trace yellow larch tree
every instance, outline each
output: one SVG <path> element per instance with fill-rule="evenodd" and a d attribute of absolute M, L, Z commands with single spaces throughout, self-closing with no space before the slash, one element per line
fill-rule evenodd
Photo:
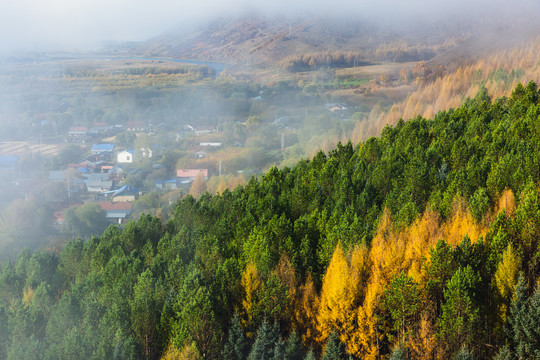
<path fill-rule="evenodd" d="M 420 219 L 419 218 L 407 229 L 404 232 L 407 237 L 406 242 L 407 246 L 405 252 L 404 260 L 407 267 L 408 265 L 408 275 L 412 276 L 415 281 L 420 282 L 422 259 L 427 257 L 429 253 L 429 250 L 442 236 L 440 224 L 440 215 L 434 210 L 428 207 Z"/>
<path fill-rule="evenodd" d="M 502 193 L 499 199 L 498 203 L 497 214 L 505 210 L 507 216 L 512 217 L 514 216 L 516 207 L 515 198 L 513 191 L 511 189 L 505 188 Z"/>
<path fill-rule="evenodd" d="M 443 237 L 447 243 L 453 246 L 460 244 L 464 236 L 468 235 L 473 242 L 484 236 L 489 229 L 477 223 L 471 214 L 466 201 L 463 197 L 458 197 L 453 201 L 452 214 L 445 224 L 443 231 Z"/>
<path fill-rule="evenodd" d="M 401 272 L 404 265 L 405 237 L 397 234 L 393 226 L 389 210 L 385 209 L 377 230 L 377 232 L 372 242 L 367 261 L 371 264 L 370 271 L 366 271 L 365 276 L 370 276 L 363 291 L 365 295 L 361 306 L 356 309 L 355 314 L 356 326 L 347 344 L 347 348 L 348 352 L 359 358 L 372 360 L 377 359 L 379 353 L 380 343 L 383 335 L 379 332 L 376 314 L 380 305 L 380 299 L 384 291 L 385 286 L 388 284 L 395 274 Z"/>
<path fill-rule="evenodd" d="M 351 341 L 347 345 L 348 351 L 356 357 L 368 360 L 374 360 L 379 358 L 380 348 L 380 343 L 383 334 L 379 333 L 376 312 L 379 306 L 380 298 L 384 291 L 384 287 L 378 281 L 372 277 L 367 287 L 366 295 L 362 306 L 357 309 L 356 316 L 357 327 L 352 335 Z"/>
<path fill-rule="evenodd" d="M 281 315 L 281 319 L 287 319 L 287 326 L 294 326 L 289 320 L 294 318 L 296 300 L 298 293 L 298 281 L 295 270 L 292 265 L 288 256 L 284 253 L 281 257 L 280 260 L 272 272 L 286 288 L 288 301 Z"/>
<path fill-rule="evenodd" d="M 317 320 L 318 340 L 321 344 L 325 343 L 327 339 L 333 331 L 336 331 L 343 343 L 347 344 L 353 330 L 353 326 L 355 297 L 355 288 L 348 263 L 339 241 L 326 272 L 323 278 Z"/>
<path fill-rule="evenodd" d="M 262 284 L 255 264 L 250 262 L 247 266 L 242 276 L 241 283 L 244 293 L 244 297 L 242 301 L 243 313 L 242 323 L 245 328 L 249 329 L 253 323 L 254 315 L 256 312 L 260 301 L 259 294 Z M 248 337 L 252 335 L 251 333 L 247 333 Z"/>
<path fill-rule="evenodd" d="M 418 331 L 413 332 L 412 337 L 408 343 L 411 354 L 411 358 L 422 360 L 430 360 L 434 359 L 437 348 L 437 342 L 435 337 L 436 331 L 433 312 L 428 309 L 424 309 L 421 316 Z"/>
<path fill-rule="evenodd" d="M 193 197 L 198 198 L 207 190 L 207 182 L 201 172 L 195 179 L 192 183 L 190 188 L 190 192 L 189 192 Z"/>
<path fill-rule="evenodd" d="M 507 312 L 514 292 L 520 266 L 520 260 L 513 248 L 511 244 L 509 244 L 503 254 L 502 258 L 497 267 L 494 278 L 495 285 L 502 300 L 499 309 L 499 313 L 503 321 L 506 319 Z"/>
<path fill-rule="evenodd" d="M 352 282 L 357 303 L 359 305 L 363 302 L 369 277 L 371 273 L 371 267 L 372 265 L 369 258 L 369 249 L 364 245 L 356 245 L 350 253 L 350 273 L 352 278 Z"/>
<path fill-rule="evenodd" d="M 311 274 L 309 274 L 305 283 L 301 285 L 298 289 L 294 307 L 295 311 L 295 326 L 302 338 L 302 342 L 306 348 L 312 348 L 317 339 L 317 313 L 319 306 L 319 300 Z"/>

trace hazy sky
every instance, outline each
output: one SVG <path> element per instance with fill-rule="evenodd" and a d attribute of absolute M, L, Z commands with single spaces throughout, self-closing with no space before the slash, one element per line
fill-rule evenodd
<path fill-rule="evenodd" d="M 141 41 L 161 33 L 175 26 L 186 22 L 195 23 L 203 19 L 220 15 L 240 13 L 250 9 L 288 15 L 301 14 L 306 12 L 326 14 L 330 12 L 400 18 L 414 16 L 432 17 L 455 12 L 466 12 L 498 9 L 504 12 L 521 7 L 516 2 L 535 4 L 533 0 L 500 1 L 490 0 L 337 0 L 330 1 L 310 0 L 266 0 L 262 1 L 232 0 L 197 0 L 193 1 L 177 0 L 0 0 L 0 50 L 4 51 L 17 49 L 32 50 L 73 47 L 84 48 L 96 45 L 107 40 L 128 40 Z"/>

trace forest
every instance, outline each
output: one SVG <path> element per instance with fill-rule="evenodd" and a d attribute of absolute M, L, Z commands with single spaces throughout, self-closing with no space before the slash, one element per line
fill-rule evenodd
<path fill-rule="evenodd" d="M 59 252 L 49 250 L 21 251 L 13 261 L 5 261 L 0 267 L 0 358 L 15 359 L 382 359 L 532 359 L 540 357 L 540 243 L 540 94 L 534 81 L 525 85 L 518 84 L 509 97 L 492 99 L 485 88 L 457 108 L 437 113 L 432 119 L 418 117 L 385 127 L 379 136 L 354 145 L 349 142 L 288 167 L 273 167 L 259 179 L 252 177 L 245 185 L 213 195 L 206 193 L 196 199 L 189 194 L 178 199 L 167 222 L 156 216 L 143 215 L 123 228 L 110 225 L 101 236 L 72 240 Z"/>

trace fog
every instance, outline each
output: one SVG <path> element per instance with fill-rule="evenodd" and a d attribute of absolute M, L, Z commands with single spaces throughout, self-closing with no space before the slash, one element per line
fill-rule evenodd
<path fill-rule="evenodd" d="M 271 15 L 290 17 L 310 15 L 347 15 L 351 17 L 371 18 L 388 23 L 397 23 L 412 26 L 419 21 L 437 21 L 445 16 L 510 17 L 511 14 L 538 14 L 539 5 L 533 0 L 504 1 L 472 0 L 450 0 L 440 1 L 422 0 L 408 1 L 384 0 L 380 1 L 360 0 L 315 1 L 299 0 L 292 3 L 284 0 L 255 2 L 244 0 L 229 1 L 205 0 L 194 2 L 166 0 L 52 0 L 48 1 L 34 0 L 0 1 L 0 49 L 3 53 L 18 50 L 61 50 L 72 49 L 83 50 L 101 45 L 103 42 L 118 41 L 143 41 L 173 28 L 184 27 L 190 28 L 206 20 L 210 20 L 219 16 L 241 14 L 245 12 L 260 12 Z"/>

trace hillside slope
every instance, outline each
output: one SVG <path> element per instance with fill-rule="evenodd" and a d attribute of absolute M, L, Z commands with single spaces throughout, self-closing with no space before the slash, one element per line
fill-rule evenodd
<path fill-rule="evenodd" d="M 206 24 L 196 31 L 186 32 L 172 32 L 150 39 L 138 49 L 139 53 L 149 56 L 168 56 L 182 58 L 192 58 L 240 64 L 274 64 L 288 56 L 330 51 L 359 52 L 366 61 L 398 59 L 402 61 L 426 60 L 432 58 L 441 47 L 448 46 L 447 41 L 462 36 L 474 27 L 472 24 L 461 26 L 451 23 L 435 26 L 429 23 L 419 24 L 412 30 L 403 31 L 398 28 L 370 20 L 328 17 L 290 18 L 274 18 L 257 14 L 250 14 L 245 16 L 220 19 Z"/>
<path fill-rule="evenodd" d="M 303 358 L 311 349 L 319 359 L 332 348 L 337 354 L 332 359 L 346 359 L 345 352 L 358 359 L 388 358 L 394 351 L 406 351 L 411 359 L 455 359 L 457 354 L 488 360 L 499 352 L 507 358 L 533 358 L 540 350 L 537 340 L 540 309 L 540 290 L 535 289 L 540 273 L 540 199 L 538 189 L 540 177 L 540 94 L 533 82 L 515 87 L 510 98 L 493 102 L 485 90 L 458 108 L 437 114 L 433 119 L 415 119 L 386 128 L 378 138 L 372 138 L 354 148 L 350 142 L 290 168 L 273 168 L 259 180 L 252 178 L 247 185 L 218 195 L 186 196 L 176 203 L 174 217 L 164 225 L 159 218 L 146 215 L 122 229 L 111 226 L 101 236 L 69 243 L 59 255 L 44 251 L 20 253 L 15 264 L 7 263 L 0 268 L 0 358 L 79 359 L 128 358 L 139 359 L 202 358 L 206 359 Z"/>

